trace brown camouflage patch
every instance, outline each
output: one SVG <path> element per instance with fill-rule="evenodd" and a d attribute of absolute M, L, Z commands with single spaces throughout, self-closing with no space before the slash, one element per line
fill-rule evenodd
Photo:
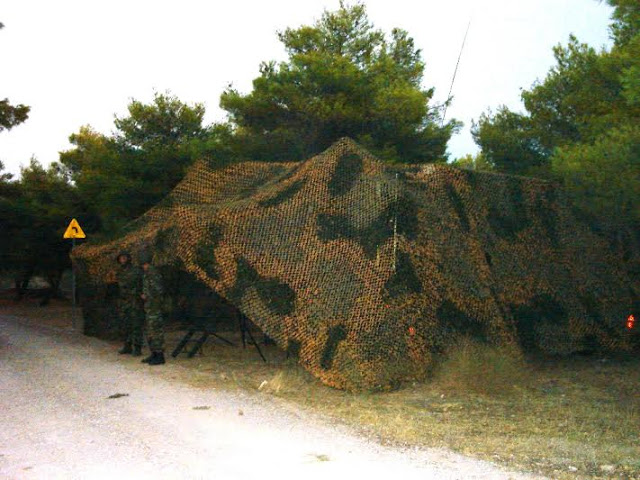
<path fill-rule="evenodd" d="M 438 165 L 397 167 L 383 164 L 352 141 L 345 138 L 320 155 L 304 162 L 288 164 L 241 163 L 215 171 L 199 162 L 167 198 L 129 226 L 125 235 L 110 243 L 82 245 L 73 254 L 79 272 L 88 332 L 108 332 L 108 283 L 115 267 L 113 256 L 123 248 L 135 253 L 150 245 L 155 247 L 155 264 L 184 270 L 235 305 L 284 349 L 297 356 L 302 365 L 328 385 L 355 390 L 386 388 L 406 379 L 423 378 L 435 354 L 465 335 L 495 343 L 518 342 L 523 348 L 563 354 L 590 348 L 629 351 L 640 338 L 624 329 L 639 292 L 638 277 L 632 277 L 630 264 L 601 237 L 576 218 L 561 191 L 548 182 L 503 175 L 463 171 Z"/>

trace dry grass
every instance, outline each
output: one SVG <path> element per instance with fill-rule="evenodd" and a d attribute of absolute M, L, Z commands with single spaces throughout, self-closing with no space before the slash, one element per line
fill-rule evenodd
<path fill-rule="evenodd" d="M 239 389 L 275 397 L 347 424 L 385 443 L 452 448 L 458 452 L 502 464 L 510 468 L 536 472 L 560 479 L 633 478 L 640 479 L 640 359 L 636 356 L 606 359 L 591 357 L 545 358 L 524 358 L 508 348 L 491 348 L 466 342 L 450 353 L 428 382 L 405 385 L 396 392 L 369 394 L 353 394 L 325 387 L 275 347 L 262 347 L 270 363 L 265 364 L 251 346 L 246 349 L 230 347 L 210 339 L 203 348 L 203 353 L 190 360 L 182 356 L 174 360 L 186 368 L 186 375 L 180 379 L 203 388 Z M 45 321 L 44 310 L 22 309 L 15 314 L 37 314 Z M 168 345 L 175 345 L 182 332 L 168 334 Z M 60 314 L 55 304 L 50 311 L 49 321 Z M 238 337 L 229 333 L 229 338 L 238 344 Z"/>
<path fill-rule="evenodd" d="M 514 390 L 531 380 L 531 373 L 521 352 L 514 345 L 508 345 L 491 347 L 474 342 L 469 339 L 464 339 L 451 347 L 438 366 L 435 375 L 435 380 L 441 389 L 453 393 L 462 391 L 473 394 L 500 396 L 512 394 Z"/>
<path fill-rule="evenodd" d="M 353 394 L 324 387 L 300 367 L 276 350 L 268 350 L 269 365 L 263 364 L 255 352 L 211 345 L 192 367 L 207 375 L 192 380 L 203 386 L 250 390 L 277 397 L 350 425 L 384 443 L 450 448 L 461 453 L 499 463 L 511 468 L 541 473 L 554 478 L 640 478 L 640 360 L 636 358 L 603 359 L 583 357 L 573 357 L 562 359 L 524 358 L 507 347 L 491 348 L 465 343 L 448 357 L 429 382 L 406 385 L 394 393 Z"/>

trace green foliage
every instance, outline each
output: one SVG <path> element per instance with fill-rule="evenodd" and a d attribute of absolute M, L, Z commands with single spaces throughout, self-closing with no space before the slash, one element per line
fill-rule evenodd
<path fill-rule="evenodd" d="M 597 52 L 587 45 L 579 43 L 573 35 L 566 47 L 556 46 L 553 51 L 557 63 L 548 73 L 544 81 L 536 83 L 531 89 L 522 92 L 522 98 L 527 114 L 513 112 L 502 106 L 496 114 L 483 114 L 473 128 L 474 139 L 488 159 L 499 171 L 547 177 L 554 148 L 580 142 L 588 142 L 607 131 L 612 124 L 622 121 L 638 112 L 629 111 L 627 103 L 622 95 L 620 74 L 622 69 L 619 57 L 609 52 Z"/>
<path fill-rule="evenodd" d="M 149 105 L 133 99 L 128 108 L 128 115 L 115 118 L 116 133 L 104 136 L 87 125 L 69 137 L 73 148 L 60 154 L 60 160 L 90 211 L 100 218 L 99 230 L 113 233 L 161 200 L 182 178 L 186 169 L 197 158 L 210 158 L 220 165 L 239 160 L 300 160 L 323 150 L 340 137 L 351 136 L 391 161 L 401 160 L 412 162 L 439 161 L 445 158 L 446 143 L 459 124 L 453 120 L 441 127 L 438 109 L 428 105 L 434 90 L 421 87 L 425 67 L 420 51 L 406 32 L 395 28 L 388 37 L 370 24 L 363 5 L 346 6 L 342 2 L 337 12 L 325 12 L 320 20 L 313 25 L 283 31 L 278 34 L 289 56 L 289 60 L 278 65 L 274 62 L 263 63 L 250 95 L 242 95 L 231 87 L 221 95 L 221 105 L 229 114 L 229 122 L 202 127 L 204 108 L 201 104 L 187 105 L 169 94 L 156 94 Z"/>
<path fill-rule="evenodd" d="M 186 169 L 200 154 L 199 145 L 206 145 L 208 131 L 201 126 L 205 108 L 200 103 L 190 107 L 169 94 L 155 94 L 152 104 L 144 104 L 133 99 L 128 108 L 128 116 L 115 119 L 116 133 L 106 137 L 87 126 L 83 127 L 69 139 L 75 148 L 60 153 L 60 161 L 68 170 L 78 189 L 79 193 L 93 212 L 99 215 L 103 222 L 102 229 L 109 231 L 116 230 L 128 221 L 139 216 L 162 199 L 182 178 Z"/>
<path fill-rule="evenodd" d="M 227 123 L 214 123 L 203 128 L 202 134 L 196 137 L 192 138 L 188 144 L 188 151 L 191 158 L 198 159 L 209 160 L 211 168 L 219 168 L 233 162 L 237 161 L 236 152 L 234 147 L 237 143 L 235 139 L 232 126 Z"/>
<path fill-rule="evenodd" d="M 227 111 L 234 129 L 233 146 L 239 156 L 268 161 L 299 160 L 320 152 L 341 137 L 350 136 L 389 161 L 423 162 L 441 161 L 445 158 L 446 143 L 459 124 L 453 120 L 440 128 L 438 109 L 428 106 L 434 90 L 421 87 L 425 67 L 420 51 L 405 31 L 394 28 L 389 39 L 369 22 L 364 5 L 346 6 L 343 2 L 335 13 L 326 11 L 314 25 L 285 30 L 278 35 L 289 56 L 287 63 L 264 62 L 260 68 L 260 76 L 253 81 L 253 91 L 246 96 L 231 87 L 221 95 L 221 107 Z"/>
<path fill-rule="evenodd" d="M 555 46 L 554 53 L 557 64 L 549 72 L 544 82 L 534 86 L 531 91 L 523 91 L 522 98 L 533 123 L 537 128 L 537 135 L 541 142 L 549 149 L 559 146 L 591 139 L 601 133 L 617 116 L 624 115 L 624 104 L 619 95 L 619 67 L 607 52 L 599 53 L 587 45 L 579 43 L 575 37 L 571 36 L 567 47 Z"/>
<path fill-rule="evenodd" d="M 449 163 L 449 165 L 455 167 L 468 170 L 481 171 L 492 171 L 496 168 L 492 164 L 487 161 L 486 155 L 481 152 L 475 155 L 468 154 L 462 157 L 456 159 Z"/>
<path fill-rule="evenodd" d="M 614 7 L 613 20 L 611 27 L 612 36 L 617 46 L 625 46 L 635 38 L 640 30 L 640 6 L 636 0 L 607 0 L 610 6 Z"/>
<path fill-rule="evenodd" d="M 135 173 L 134 161 L 137 160 L 137 155 L 119 148 L 113 140 L 85 126 L 77 133 L 70 136 L 69 141 L 76 148 L 60 153 L 60 162 L 67 168 L 75 182 L 79 193 L 90 209 L 101 217 L 101 228 L 111 230 L 127 220 L 144 211 L 145 203 L 141 197 L 140 178 L 134 178 Z"/>
<path fill-rule="evenodd" d="M 513 112 L 502 106 L 496 114 L 488 113 L 482 115 L 477 123 L 473 122 L 472 133 L 475 141 L 482 148 L 482 156 L 486 165 L 495 170 L 507 173 L 527 175 L 542 170 L 546 166 L 550 152 L 542 145 L 541 140 L 535 133 L 535 128 L 531 119 L 524 115 Z"/>
<path fill-rule="evenodd" d="M 0 160 L 0 200 L 10 195 L 13 185 L 11 181 L 13 178 L 13 174 L 6 172 L 2 172 L 5 168 L 4 163 Z"/>
<path fill-rule="evenodd" d="M 12 181 L 13 175 L 4 171 L 4 165 L 0 160 L 0 229 L 3 233 L 0 236 L 0 252 L 2 252 L 2 260 L 0 263 L 0 271 L 6 271 L 11 269 L 15 264 L 15 256 L 14 249 L 18 244 L 14 233 L 17 229 L 16 222 L 20 217 L 20 211 L 18 211 L 17 199 L 19 198 L 20 192 L 19 183 Z"/>
<path fill-rule="evenodd" d="M 558 149 L 552 160 L 553 171 L 563 180 L 566 188 L 571 192 L 578 207 L 599 219 L 607 219 L 607 223 L 627 224 L 633 222 L 640 222 L 640 138 L 640 125 L 617 127 L 600 137 L 592 144 L 575 144 Z"/>
<path fill-rule="evenodd" d="M 3 271 L 12 273 L 26 285 L 30 276 L 36 273 L 44 275 L 56 290 L 63 271 L 71 266 L 68 255 L 71 243 L 61 237 L 72 216 L 78 217 L 87 226 L 84 220 L 91 221 L 86 217 L 77 193 L 62 170 L 55 164 L 46 169 L 36 160 L 32 159 L 29 166 L 21 169 L 21 180 L 10 182 L 6 175 L 2 175 L 0 199 L 1 225 L 3 235 L 0 245 L 3 252 L 3 261 L 0 267 Z"/>
<path fill-rule="evenodd" d="M 637 112 L 640 107 L 640 34 L 637 34 L 633 39 L 628 42 L 624 48 L 618 49 L 617 53 L 622 65 L 621 74 L 622 94 L 630 106 Z"/>
<path fill-rule="evenodd" d="M 129 115 L 121 118 L 116 117 L 114 122 L 117 129 L 116 138 L 118 142 L 128 147 L 141 149 L 151 154 L 156 150 L 165 151 L 169 148 L 178 149 L 183 145 L 187 144 L 191 139 L 200 137 L 203 133 L 202 122 L 205 111 L 203 104 L 191 106 L 183 103 L 173 96 L 156 93 L 152 104 L 145 104 L 134 99 L 128 106 Z"/>
<path fill-rule="evenodd" d="M 12 106 L 9 102 L 7 98 L 0 100 L 0 132 L 4 130 L 9 130 L 15 126 L 27 120 L 30 107 L 20 104 L 16 106 Z"/>
<path fill-rule="evenodd" d="M 495 115 L 490 112 L 481 116 L 473 129 L 474 137 L 489 163 L 499 171 L 553 178 L 565 184 L 583 212 L 619 226 L 632 224 L 640 219 L 640 202 L 638 192 L 640 104 L 640 4 L 635 0 L 608 0 L 609 4 L 614 7 L 611 29 L 614 46 L 609 50 L 597 51 L 571 36 L 567 45 L 554 47 L 556 63 L 547 74 L 546 79 L 521 92 L 526 114 L 515 113 L 502 106 Z"/>

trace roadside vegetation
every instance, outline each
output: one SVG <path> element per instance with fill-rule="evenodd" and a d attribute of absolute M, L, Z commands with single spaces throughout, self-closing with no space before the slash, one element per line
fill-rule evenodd
<path fill-rule="evenodd" d="M 0 224 L 2 228 L 0 274 L 12 276 L 18 290 L 26 289 L 33 274 L 49 277 L 55 297 L 62 271 L 69 268 L 69 245 L 60 238 L 71 218 L 75 216 L 91 239 L 117 236 L 124 226 L 161 200 L 183 177 L 188 168 L 198 159 L 207 159 L 213 168 L 248 159 L 265 162 L 302 160 L 322 151 L 342 136 L 351 137 L 385 162 L 448 163 L 458 167 L 542 177 L 562 184 L 572 198 L 579 215 L 626 250 L 632 232 L 640 230 L 640 157 L 640 4 L 635 0 L 606 0 L 613 9 L 610 27 L 612 47 L 600 51 L 572 36 L 554 49 L 556 64 L 531 87 L 522 91 L 523 114 L 496 105 L 476 119 L 472 131 L 481 153 L 452 160 L 446 152 L 448 141 L 461 125 L 453 118 L 443 123 L 443 110 L 454 98 L 440 105 L 433 101 L 434 89 L 428 86 L 430 72 L 410 33 L 397 28 L 385 33 L 372 24 L 363 3 L 341 3 L 336 11 L 325 11 L 315 23 L 287 29 L 277 34 L 288 57 L 280 62 L 264 60 L 248 94 L 229 87 L 220 95 L 220 105 L 227 113 L 226 121 L 204 125 L 204 104 L 186 104 L 169 92 L 156 92 L 150 104 L 132 99 L 125 115 L 115 117 L 113 132 L 105 135 L 86 124 L 70 135 L 71 150 L 60 152 L 59 161 L 45 168 L 35 157 L 16 179 L 0 167 Z M 0 101 L 0 136 L 28 121 L 29 106 Z"/>
<path fill-rule="evenodd" d="M 69 244 L 60 238 L 72 215 L 91 238 L 117 235 L 121 228 L 163 198 L 197 159 L 206 158 L 215 167 L 242 160 L 273 161 L 299 160 L 322 150 L 339 137 L 351 136 L 387 162 L 447 162 L 459 167 L 541 177 L 561 184 L 573 199 L 578 215 L 607 237 L 628 261 L 630 277 L 638 279 L 640 199 L 640 5 L 637 0 L 607 0 L 614 10 L 611 26 L 612 48 L 599 51 L 573 38 L 554 49 L 556 63 L 541 81 L 522 93 L 524 114 L 499 106 L 481 116 L 472 129 L 481 154 L 449 160 L 445 145 L 460 124 L 454 120 L 441 124 L 441 105 L 432 104 L 433 89 L 425 86 L 425 64 L 409 33 L 398 29 L 386 34 L 370 25 L 364 5 L 341 5 L 335 12 L 327 12 L 313 25 L 286 30 L 278 35 L 289 57 L 284 63 L 264 62 L 249 94 L 229 88 L 221 95 L 221 106 L 228 114 L 227 122 L 203 126 L 204 106 L 185 104 L 170 93 L 156 93 L 150 105 L 132 100 L 124 117 L 115 118 L 115 131 L 107 136 L 85 125 L 69 137 L 73 148 L 60 154 L 59 162 L 45 168 L 35 158 L 16 178 L 0 169 L 0 277 L 9 279 L 14 291 L 0 296 L 1 313 L 20 316 L 59 328 L 69 328 L 72 313 L 59 291 L 62 273 L 69 268 Z M 326 388 L 275 347 L 264 347 L 269 362 L 265 364 L 253 349 L 234 348 L 210 341 L 196 358 L 175 360 L 185 369 L 179 379 L 206 388 L 237 389 L 317 412 L 382 441 L 398 445 L 440 447 L 555 478 L 640 478 L 640 352 L 625 356 L 600 355 L 561 357 L 524 356 L 514 349 L 494 349 L 468 341 L 450 351 L 425 383 L 408 383 L 392 393 L 354 394 Z M 0 135 L 28 120 L 29 107 L 0 98 Z M 48 279 L 47 307 L 29 294 L 30 280 L 37 274 Z M 177 343 L 179 331 L 169 337 L 169 345 Z"/>
<path fill-rule="evenodd" d="M 388 393 L 354 394 L 327 389 L 316 382 L 298 366 L 287 362 L 272 367 L 276 370 L 261 391 L 344 422 L 384 442 L 406 446 L 442 447 L 519 470 L 535 472 L 555 478 L 640 478 L 640 360 L 637 356 L 547 357 L 523 357 L 516 352 L 469 343 L 451 354 L 425 383 L 404 384 L 398 391 Z M 233 371 L 234 384 L 246 390 L 254 390 L 261 376 L 233 370 L 233 363 L 223 363 L 214 368 Z"/>
<path fill-rule="evenodd" d="M 377 441 L 398 446 L 447 448 L 460 453 L 500 464 L 507 468 L 538 473 L 556 479 L 640 479 L 640 352 L 624 356 L 603 355 L 558 357 L 544 356 L 524 356 L 514 349 L 492 348 L 469 341 L 454 349 L 425 383 L 405 383 L 396 391 L 384 393 L 349 393 L 324 386 L 276 347 L 259 345 L 269 362 L 265 364 L 251 345 L 241 349 L 238 333 L 224 331 L 223 336 L 235 342 L 235 348 L 210 339 L 199 354 L 189 360 L 184 353 L 168 362 L 181 366 L 171 374 L 175 379 L 201 388 L 239 391 L 271 399 L 288 408 L 298 409 L 321 415 L 333 422 L 346 425 Z M 38 299 L 28 296 L 18 304 L 4 294 L 0 298 L 2 314 L 11 314 L 57 328 L 70 329 L 72 324 L 71 310 L 67 302 L 53 299 L 48 307 L 40 307 Z M 178 342 L 184 331 L 169 332 L 167 343 L 172 349 Z M 163 376 L 163 370 L 151 372 Z"/>

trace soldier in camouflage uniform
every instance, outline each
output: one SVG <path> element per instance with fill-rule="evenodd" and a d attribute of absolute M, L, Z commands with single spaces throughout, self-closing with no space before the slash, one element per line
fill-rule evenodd
<path fill-rule="evenodd" d="M 142 286 L 142 274 L 139 268 L 133 265 L 131 261 L 131 255 L 127 252 L 121 252 L 117 258 L 119 266 L 116 276 L 119 289 L 118 312 L 121 321 L 124 326 L 125 334 L 125 342 L 123 348 L 119 350 L 119 354 L 131 354 L 134 356 L 140 356 L 143 343 L 143 333 L 144 317 L 143 306 L 140 297 Z"/>
<path fill-rule="evenodd" d="M 146 320 L 147 337 L 151 355 L 141 361 L 150 365 L 159 365 L 165 363 L 164 352 L 164 321 L 162 313 L 162 300 L 163 292 L 162 279 L 160 273 L 151 263 L 151 255 L 147 253 L 142 253 L 140 262 L 143 270 L 142 291 L 141 297 L 144 302 L 144 308 Z"/>

